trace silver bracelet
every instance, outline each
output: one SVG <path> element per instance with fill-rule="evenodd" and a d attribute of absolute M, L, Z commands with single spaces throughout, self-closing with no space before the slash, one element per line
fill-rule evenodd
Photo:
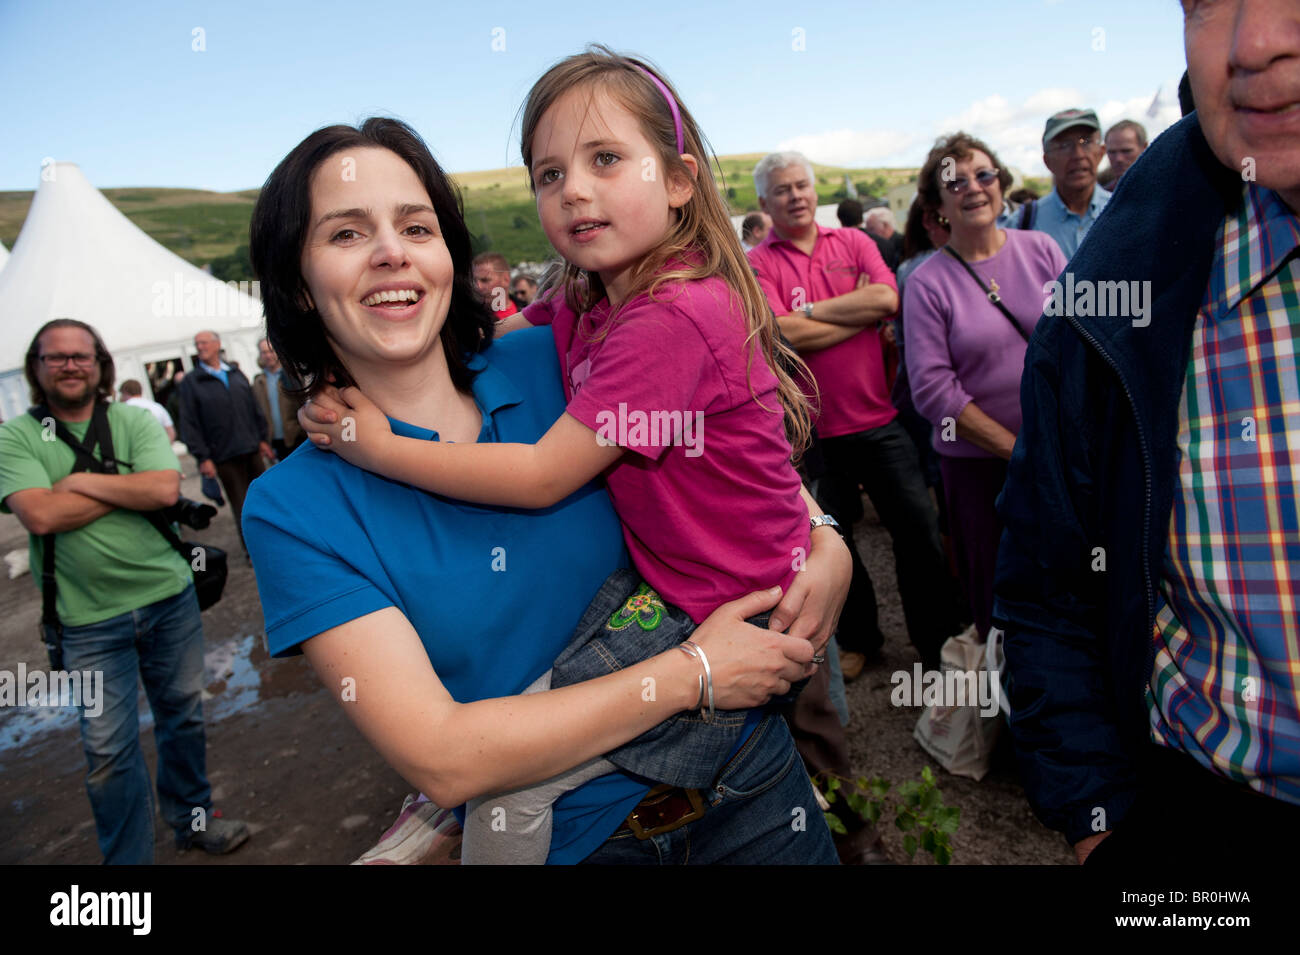
<path fill-rule="evenodd" d="M 707 657 L 702 648 L 692 641 L 683 641 L 679 648 L 693 657 L 698 657 L 704 667 L 704 676 L 702 680 L 707 682 L 707 713 L 702 705 L 704 695 L 702 690 L 699 708 L 702 721 L 706 723 L 712 722 L 715 715 L 714 700 L 714 690 L 711 670 Z"/>
<path fill-rule="evenodd" d="M 695 704 L 690 709 L 697 710 L 702 709 L 704 703 L 705 693 L 705 679 L 703 673 L 697 676 L 698 681 L 699 693 Z M 677 647 L 693 659 L 698 658 L 696 652 L 691 648 L 697 646 L 689 641 Z"/>

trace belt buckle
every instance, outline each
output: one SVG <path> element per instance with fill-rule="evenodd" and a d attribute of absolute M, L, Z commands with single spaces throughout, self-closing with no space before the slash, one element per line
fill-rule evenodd
<path fill-rule="evenodd" d="M 705 811 L 704 801 L 699 790 L 660 785 L 651 790 L 644 800 L 629 813 L 626 823 L 637 839 L 643 840 L 678 829 L 702 817 Z"/>

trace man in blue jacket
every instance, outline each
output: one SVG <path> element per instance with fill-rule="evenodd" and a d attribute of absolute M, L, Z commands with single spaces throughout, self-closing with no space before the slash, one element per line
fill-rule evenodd
<path fill-rule="evenodd" d="M 1045 313 L 1027 353 L 1021 394 L 1024 419 L 998 509 L 1006 527 L 999 557 L 995 621 L 1005 630 L 1012 731 L 1028 796 L 1042 821 L 1066 834 L 1080 861 L 1098 865 L 1248 859 L 1294 847 L 1300 835 L 1300 377 L 1296 359 L 1300 306 L 1300 4 L 1293 0 L 1183 1 L 1188 72 L 1197 111 L 1166 132 L 1131 168 L 1085 244 L 1046 295 Z"/>
<path fill-rule="evenodd" d="M 275 456 L 266 438 L 268 426 L 247 379 L 237 367 L 222 360 L 220 338 L 214 331 L 202 331 L 196 335 L 194 341 L 199 360 L 180 385 L 180 431 L 189 450 L 199 464 L 200 473 L 206 478 L 219 478 L 230 504 L 236 527 L 243 541 L 241 515 L 243 500 L 252 481 L 264 471 L 264 461 Z"/>

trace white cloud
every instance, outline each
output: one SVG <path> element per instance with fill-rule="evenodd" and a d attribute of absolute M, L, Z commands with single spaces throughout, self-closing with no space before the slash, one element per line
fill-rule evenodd
<path fill-rule="evenodd" d="M 893 164 L 899 157 L 916 151 L 919 145 L 922 155 L 928 142 L 924 135 L 918 135 L 915 131 L 839 129 L 820 133 L 797 136 L 780 142 L 777 147 L 778 151 L 797 150 L 820 164 L 848 166 L 865 166 Z"/>
<path fill-rule="evenodd" d="M 780 143 L 778 149 L 797 149 L 819 163 L 844 166 L 919 166 L 936 137 L 961 129 L 987 141 L 1004 162 L 1030 175 L 1047 176 L 1042 160 L 1041 136 L 1047 116 L 1070 107 L 1094 107 L 1103 129 L 1125 117 L 1143 123 L 1152 139 L 1180 118 L 1176 79 L 1163 85 L 1155 117 L 1147 115 L 1155 91 L 1120 100 L 1109 100 L 1097 106 L 1076 88 L 1049 87 L 1037 90 L 1016 103 L 996 94 L 973 101 L 961 111 L 942 118 L 926 129 L 840 129 L 794 136 Z"/>
<path fill-rule="evenodd" d="M 1051 114 L 1078 104 L 1081 100 L 1080 92 L 1071 88 L 1046 88 L 1032 94 L 1019 104 L 1013 105 L 1003 97 L 995 94 L 974 102 L 960 113 L 941 119 L 937 124 L 937 130 L 944 131 L 963 129 L 969 131 L 994 129 L 1020 123 L 1026 120 L 1034 120 L 1041 124 Z"/>

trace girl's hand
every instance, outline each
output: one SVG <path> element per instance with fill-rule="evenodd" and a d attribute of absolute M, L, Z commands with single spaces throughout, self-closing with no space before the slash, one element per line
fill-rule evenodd
<path fill-rule="evenodd" d="M 712 675 L 715 709 L 735 710 L 763 705 L 773 697 L 788 693 L 792 683 L 811 675 L 817 668 L 812 662 L 813 646 L 805 639 L 787 636 L 773 630 L 765 630 L 745 623 L 746 619 L 771 608 L 778 600 L 780 587 L 768 591 L 756 592 L 722 605 L 700 624 L 691 639 L 706 652 Z"/>
<path fill-rule="evenodd" d="M 802 564 L 786 595 L 772 614 L 769 624 L 770 630 L 787 632 L 791 636 L 810 640 L 815 653 L 820 654 L 837 628 L 839 617 L 848 593 L 852 574 L 852 559 L 846 544 L 834 528 L 827 526 L 813 529 L 811 552 Z"/>
<path fill-rule="evenodd" d="M 309 439 L 324 450 L 330 450 L 329 432 L 326 426 L 337 423 L 341 418 L 347 409 L 339 397 L 337 389 L 331 385 L 324 388 L 308 399 L 301 405 L 297 413 L 299 423 Z M 325 441 L 317 441 L 317 437 L 325 437 Z"/>
<path fill-rule="evenodd" d="M 370 471 L 381 471 L 379 465 L 394 438 L 386 415 L 357 388 L 351 387 L 340 390 L 328 385 L 298 411 L 299 422 L 316 447 L 335 452 L 350 463 Z"/>

